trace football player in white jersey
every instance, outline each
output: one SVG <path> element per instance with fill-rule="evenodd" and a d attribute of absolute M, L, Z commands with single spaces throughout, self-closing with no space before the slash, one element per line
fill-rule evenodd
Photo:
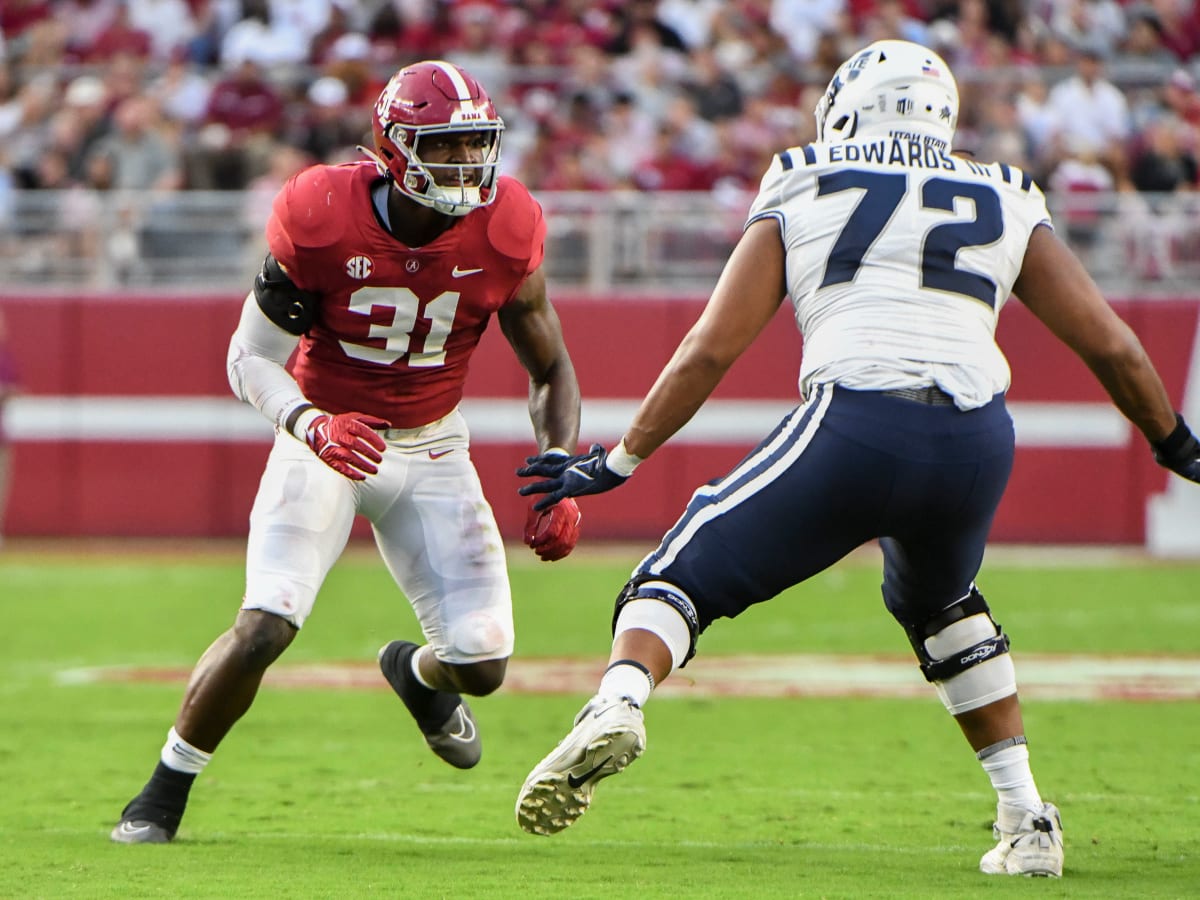
<path fill-rule="evenodd" d="M 1015 434 L 1005 403 L 1010 371 L 993 337 L 999 310 L 1012 292 L 1090 367 L 1119 410 L 1144 434 L 1158 462 L 1191 481 L 1200 481 L 1200 444 L 1173 407 L 1155 369 L 1132 331 L 1116 316 L 1074 254 L 1055 236 L 1043 196 L 1028 174 L 1002 163 L 981 164 L 951 152 L 959 106 L 956 84 L 943 59 L 921 45 L 881 40 L 853 55 L 839 68 L 815 112 L 819 142 L 779 153 L 763 178 L 745 230 L 702 314 L 651 389 L 619 444 L 557 463 L 532 458 L 520 474 L 543 479 L 520 489 L 547 504 L 616 487 L 693 416 L 729 368 L 790 296 L 804 343 L 800 380 L 803 402 L 728 475 L 697 489 L 682 517 L 638 567 L 617 599 L 611 663 L 571 731 L 529 775 L 518 797 L 516 815 L 526 832 L 550 835 L 570 825 L 587 810 L 596 784 L 634 761 L 647 745 L 641 708 L 654 688 L 695 654 L 697 636 L 717 618 L 732 617 L 825 569 L 865 542 L 878 539 L 883 551 L 883 599 L 907 634 L 922 669 L 962 731 L 997 793 L 996 844 L 979 862 L 985 874 L 1060 876 L 1063 862 L 1062 828 L 1057 808 L 1042 798 L 1031 772 L 1009 643 L 975 582 L 993 517 L 1011 470 Z"/>

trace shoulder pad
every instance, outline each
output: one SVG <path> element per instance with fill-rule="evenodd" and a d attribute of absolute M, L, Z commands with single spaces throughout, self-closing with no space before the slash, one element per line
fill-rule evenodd
<path fill-rule="evenodd" d="M 303 171 L 288 181 L 276 196 L 272 207 L 273 217 L 278 229 L 295 248 L 324 248 L 334 243 L 344 234 L 346 221 L 349 214 L 350 186 L 354 169 L 347 167 L 317 165 Z"/>
<path fill-rule="evenodd" d="M 541 207 L 520 182 L 508 177 L 500 177 L 497 185 L 498 195 L 487 225 L 487 237 L 492 247 L 505 256 L 518 261 L 526 261 L 525 271 L 533 271 L 543 261 L 546 226 Z"/>

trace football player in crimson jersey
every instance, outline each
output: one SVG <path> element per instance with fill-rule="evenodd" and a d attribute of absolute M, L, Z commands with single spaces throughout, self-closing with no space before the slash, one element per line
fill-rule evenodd
<path fill-rule="evenodd" d="M 480 759 L 480 739 L 464 695 L 485 696 L 501 686 L 514 641 L 510 591 L 501 537 L 469 455 L 468 430 L 458 407 L 470 358 L 493 313 L 529 378 L 529 408 L 540 460 L 567 456 L 578 440 L 579 387 L 541 267 L 546 229 L 540 208 L 520 182 L 498 175 L 503 124 L 483 87 L 465 71 L 444 61 L 426 61 L 402 69 L 387 84 L 374 109 L 374 151 L 367 162 L 308 168 L 278 193 L 267 229 L 269 251 L 229 346 L 228 373 L 234 391 L 276 424 L 276 436 L 251 514 L 245 595 L 235 623 L 202 655 L 150 781 L 123 811 L 111 839 L 125 843 L 163 843 L 175 837 L 193 781 L 229 730 L 251 705 L 266 668 L 288 647 L 311 611 L 320 585 L 347 543 L 356 514 L 368 517 L 385 564 L 416 613 L 426 642 L 391 641 L 379 652 L 381 671 L 413 716 L 430 749 L 453 766 L 469 769 Z M 542 514 L 530 509 L 525 539 L 542 559 L 557 560 L 571 551 L 578 536 L 580 513 L 573 503 Z"/>

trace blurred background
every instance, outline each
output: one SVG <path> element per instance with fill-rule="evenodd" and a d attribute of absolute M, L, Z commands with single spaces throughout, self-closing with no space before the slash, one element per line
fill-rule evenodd
<path fill-rule="evenodd" d="M 1023 167 L 1043 186 L 1057 225 L 1154 357 L 1180 410 L 1200 424 L 1200 92 L 1200 9 L 1185 0 L 637 0 L 633 2 L 360 0 L 5 0 L 0 5 L 0 412 L 0 527 L 5 536 L 240 536 L 268 447 L 271 429 L 256 411 L 234 400 L 224 377 L 225 347 L 265 249 L 263 229 L 273 196 L 286 179 L 311 163 L 358 159 L 357 144 L 369 142 L 371 104 L 396 68 L 424 57 L 454 60 L 484 82 L 506 122 L 503 170 L 530 186 L 549 221 L 546 268 L 585 395 L 582 443 L 613 440 L 698 312 L 740 230 L 761 174 L 776 151 L 814 139 L 812 109 L 840 60 L 872 39 L 900 37 L 931 45 L 951 62 L 963 96 L 957 149 Z M 993 534 L 999 542 L 1139 545 L 1160 556 L 1200 556 L 1200 491 L 1161 471 L 1091 377 L 1017 302 L 1002 314 L 998 340 L 1012 362 L 1019 458 Z M 592 538 L 656 539 L 682 509 L 692 489 L 735 463 L 795 402 L 800 343 L 786 308 L 694 422 L 643 467 L 636 490 L 588 499 L 584 533 Z M 493 328 L 474 360 L 464 409 L 472 426 L 474 455 L 505 535 L 518 536 L 525 514 L 512 472 L 532 448 L 523 373 Z"/>

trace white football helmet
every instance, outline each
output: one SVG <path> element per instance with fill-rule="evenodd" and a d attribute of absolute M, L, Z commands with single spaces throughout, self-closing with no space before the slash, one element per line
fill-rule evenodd
<path fill-rule="evenodd" d="M 891 129 L 922 132 L 951 143 L 957 123 L 959 100 L 956 82 L 945 61 L 935 52 L 918 44 L 897 40 L 883 40 L 874 43 L 854 54 L 839 67 L 815 110 L 817 133 L 821 141 L 842 141 Z"/>

